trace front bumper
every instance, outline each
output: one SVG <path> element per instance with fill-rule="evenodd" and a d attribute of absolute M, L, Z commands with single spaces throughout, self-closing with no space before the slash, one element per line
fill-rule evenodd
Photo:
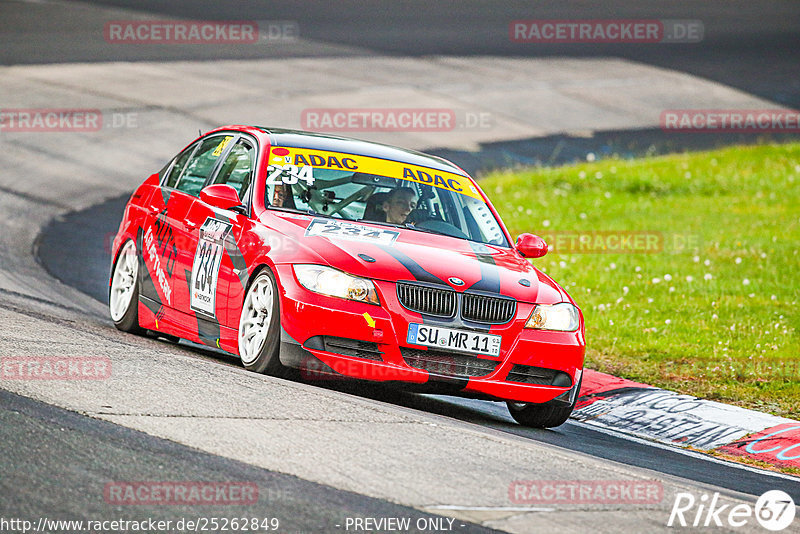
<path fill-rule="evenodd" d="M 409 311 L 401 305 L 397 297 L 394 282 L 374 281 L 381 300 L 381 306 L 372 305 L 330 297 L 311 292 L 298 284 L 290 265 L 278 265 L 276 269 L 281 286 L 282 364 L 300 369 L 303 377 L 320 379 L 344 376 L 360 379 L 420 386 L 425 390 L 494 399 L 538 403 L 569 398 L 583 367 L 585 347 L 582 329 L 575 332 L 536 331 L 522 328 L 534 305 L 519 302 L 513 319 L 506 324 L 487 326 L 456 319 L 439 319 Z M 406 340 L 408 325 L 413 322 L 452 328 L 477 330 L 502 336 L 500 357 L 463 354 L 408 344 Z"/>

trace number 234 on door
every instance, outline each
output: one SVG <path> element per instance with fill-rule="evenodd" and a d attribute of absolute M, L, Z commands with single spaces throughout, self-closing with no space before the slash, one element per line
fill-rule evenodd
<path fill-rule="evenodd" d="M 215 305 L 218 280 L 221 262 L 224 251 L 224 240 L 231 227 L 229 223 L 209 217 L 201 227 L 198 244 L 194 259 L 191 276 L 191 309 L 215 317 Z"/>

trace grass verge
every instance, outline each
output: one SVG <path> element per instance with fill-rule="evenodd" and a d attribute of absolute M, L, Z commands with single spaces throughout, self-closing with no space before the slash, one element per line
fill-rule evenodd
<path fill-rule="evenodd" d="M 713 151 L 632 160 L 610 159 L 555 168 L 537 168 L 493 173 L 480 181 L 514 236 L 527 231 L 543 236 L 553 247 L 551 253 L 533 262 L 567 289 L 585 313 L 588 367 L 676 391 L 800 420 L 800 343 L 798 339 L 800 273 L 800 143 L 734 147 Z"/>

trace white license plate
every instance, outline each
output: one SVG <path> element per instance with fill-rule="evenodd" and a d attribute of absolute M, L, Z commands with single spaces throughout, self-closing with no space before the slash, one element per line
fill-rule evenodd
<path fill-rule="evenodd" d="M 501 336 L 432 326 L 413 323 L 408 326 L 407 343 L 412 344 L 443 348 L 455 351 L 494 356 L 500 355 Z"/>

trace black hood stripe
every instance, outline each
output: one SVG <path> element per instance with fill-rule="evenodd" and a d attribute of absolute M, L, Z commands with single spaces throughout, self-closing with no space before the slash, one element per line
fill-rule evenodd
<path fill-rule="evenodd" d="M 447 283 L 439 277 L 428 271 L 407 255 L 394 247 L 382 245 L 375 245 L 394 258 L 418 281 L 444 285 L 449 287 Z"/>
<path fill-rule="evenodd" d="M 479 261 L 481 275 L 481 279 L 470 287 L 469 289 L 485 291 L 500 294 L 500 270 L 497 266 L 494 258 L 491 254 L 486 252 L 486 247 L 480 244 L 470 241 L 469 244 L 473 251 L 477 260 Z"/>

